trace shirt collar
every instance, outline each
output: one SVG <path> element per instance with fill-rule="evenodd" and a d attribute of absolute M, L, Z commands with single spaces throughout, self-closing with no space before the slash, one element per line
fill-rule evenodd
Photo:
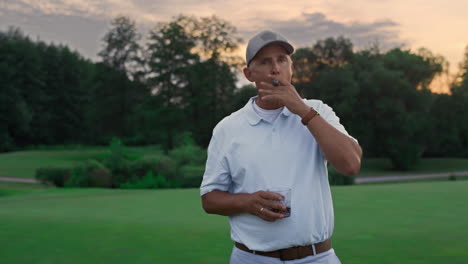
<path fill-rule="evenodd" d="M 258 124 L 262 119 L 255 111 L 253 108 L 253 101 L 259 96 L 254 96 L 253 98 L 252 96 L 244 107 L 244 110 L 246 114 L 247 119 L 250 125 L 254 126 Z M 287 117 L 288 117 L 293 113 L 286 107 L 285 106 L 281 114 Z"/>

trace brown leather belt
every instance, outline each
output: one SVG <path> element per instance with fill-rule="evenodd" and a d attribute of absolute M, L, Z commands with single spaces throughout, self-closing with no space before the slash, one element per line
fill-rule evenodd
<path fill-rule="evenodd" d="M 253 251 L 248 248 L 243 244 L 236 242 L 235 245 L 238 248 L 244 251 L 254 254 L 271 257 L 278 258 L 282 260 L 291 260 L 303 258 L 309 256 L 325 252 L 331 249 L 331 243 L 330 239 L 325 240 L 325 241 L 314 244 L 315 248 L 315 254 L 313 250 L 312 245 L 292 247 L 278 250 L 266 252 L 260 251 Z"/>

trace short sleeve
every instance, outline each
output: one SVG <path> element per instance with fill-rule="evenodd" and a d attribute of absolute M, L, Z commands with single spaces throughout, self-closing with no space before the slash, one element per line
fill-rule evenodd
<path fill-rule="evenodd" d="M 231 185 L 232 181 L 225 154 L 224 153 L 225 137 L 215 128 L 213 135 L 210 141 L 207 154 L 208 154 L 205 170 L 200 188 L 200 196 L 215 190 L 228 191 Z"/>

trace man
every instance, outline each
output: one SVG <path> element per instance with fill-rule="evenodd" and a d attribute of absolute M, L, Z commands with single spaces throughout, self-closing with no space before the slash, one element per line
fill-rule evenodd
<path fill-rule="evenodd" d="M 223 119 L 214 129 L 208 152 L 206 168 L 201 186 L 202 203 L 205 212 L 229 216 L 231 230 L 231 238 L 235 243 L 230 260 L 232 264 L 247 263 L 340 263 L 332 248 L 330 239 L 333 231 L 334 221 L 333 207 L 327 172 L 327 160 L 339 172 L 346 175 L 356 174 L 360 168 L 362 152 L 356 140 L 348 134 L 331 108 L 319 100 L 306 100 L 301 98 L 291 83 L 293 68 L 290 56 L 294 51 L 293 46 L 280 34 L 270 31 L 262 31 L 253 37 L 248 43 L 246 55 L 247 66 L 244 70 L 245 77 L 256 85 L 258 96 L 251 98 L 243 108 Z M 285 217 L 287 208 L 280 202 L 284 197 L 274 192 L 265 191 L 271 187 L 285 187 L 291 189 L 291 209 L 289 217 Z"/>

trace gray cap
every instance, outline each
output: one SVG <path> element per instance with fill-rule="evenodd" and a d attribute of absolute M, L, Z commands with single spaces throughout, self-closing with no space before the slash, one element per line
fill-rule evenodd
<path fill-rule="evenodd" d="M 294 47 L 289 43 L 287 39 L 278 33 L 269 30 L 265 30 L 258 33 L 253 37 L 249 40 L 246 51 L 246 61 L 248 66 L 251 61 L 260 50 L 267 45 L 272 43 L 276 43 L 281 45 L 285 48 L 289 55 L 294 52 Z"/>

